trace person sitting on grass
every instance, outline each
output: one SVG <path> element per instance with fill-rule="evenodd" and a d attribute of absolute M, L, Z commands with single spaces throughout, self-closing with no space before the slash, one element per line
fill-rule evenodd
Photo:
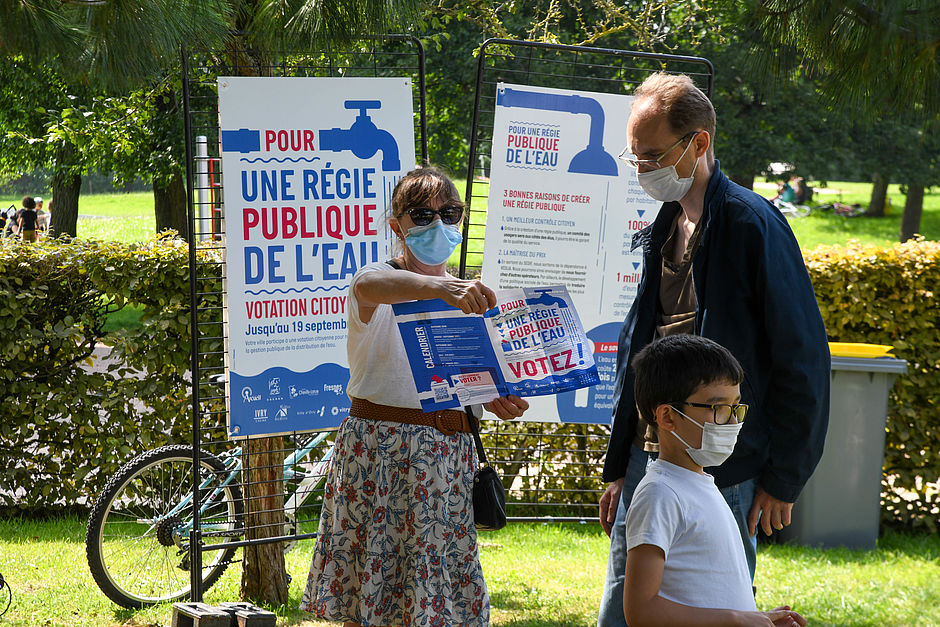
<path fill-rule="evenodd" d="M 794 189 L 790 184 L 789 180 L 784 179 L 778 184 L 777 191 L 777 195 L 769 200 L 777 206 L 780 202 L 793 203 L 796 198 L 796 193 Z"/>
<path fill-rule="evenodd" d="M 646 346 L 634 359 L 636 409 L 659 433 L 660 450 L 658 459 L 651 462 L 633 497 L 626 515 L 627 554 L 623 603 L 628 626 L 637 627 L 648 625 L 744 625 L 788 627 L 805 626 L 805 619 L 786 605 L 767 612 L 757 612 L 750 576 L 738 528 L 729 507 L 704 467 L 719 466 L 731 453 L 748 408 L 739 402 L 744 370 L 728 350 L 708 338 L 685 334 L 664 337 Z"/>

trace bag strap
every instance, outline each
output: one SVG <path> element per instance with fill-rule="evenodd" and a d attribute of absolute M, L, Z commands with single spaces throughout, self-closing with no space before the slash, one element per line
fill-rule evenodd
<path fill-rule="evenodd" d="M 481 467 L 488 465 L 488 463 L 485 451 L 479 432 L 476 418 L 475 417 L 470 406 L 466 406 L 465 409 L 472 434 L 474 438 L 479 460 Z"/>

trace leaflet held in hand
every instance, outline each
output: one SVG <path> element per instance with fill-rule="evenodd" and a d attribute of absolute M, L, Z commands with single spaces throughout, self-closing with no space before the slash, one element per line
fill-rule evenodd
<path fill-rule="evenodd" d="M 422 409 L 427 412 L 485 402 L 504 395 L 531 396 L 554 394 L 598 384 L 599 379 L 591 347 L 565 286 L 497 290 L 498 305 L 482 315 L 468 315 L 438 299 L 395 304 L 393 308 L 413 374 Z"/>

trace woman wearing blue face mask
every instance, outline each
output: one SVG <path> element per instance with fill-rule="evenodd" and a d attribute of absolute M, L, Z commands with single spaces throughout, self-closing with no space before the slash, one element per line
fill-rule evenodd
<path fill-rule="evenodd" d="M 388 221 L 398 240 L 400 254 L 390 261 L 363 267 L 351 281 L 347 305 L 350 413 L 339 429 L 331 470 L 327 482 L 314 556 L 301 607 L 325 620 L 343 621 L 345 625 L 434 625 L 483 627 L 489 624 L 489 601 L 479 561 L 472 511 L 472 480 L 478 465 L 467 416 L 461 411 L 422 412 L 391 303 L 439 298 L 469 314 L 481 314 L 496 305 L 495 293 L 480 281 L 459 279 L 446 272 L 446 261 L 460 243 L 464 206 L 452 181 L 433 167 L 410 171 L 394 188 Z M 497 398 L 485 407 L 503 420 L 521 416 L 529 403 L 515 396 Z"/>

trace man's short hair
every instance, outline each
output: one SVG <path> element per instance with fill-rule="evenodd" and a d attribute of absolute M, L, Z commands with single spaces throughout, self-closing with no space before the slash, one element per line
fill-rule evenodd
<path fill-rule="evenodd" d="M 713 148 L 715 140 L 716 118 L 714 107 L 708 98 L 693 82 L 687 75 L 660 73 L 651 74 L 633 92 L 634 100 L 653 99 L 665 110 L 670 127 L 678 138 L 696 130 L 703 129 L 709 133 L 710 141 L 709 154 L 714 155 Z"/>
<path fill-rule="evenodd" d="M 741 384 L 744 372 L 736 358 L 723 346 L 705 337 L 683 334 L 658 339 L 646 346 L 633 358 L 632 365 L 635 375 L 634 388 L 637 407 L 640 414 L 649 424 L 654 424 L 655 411 L 660 405 L 683 401 L 693 394 L 701 385 L 716 383 Z"/>

